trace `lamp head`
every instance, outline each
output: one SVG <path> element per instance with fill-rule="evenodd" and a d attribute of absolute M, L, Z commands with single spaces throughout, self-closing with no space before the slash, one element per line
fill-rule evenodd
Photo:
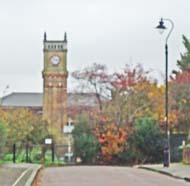
<path fill-rule="evenodd" d="M 158 31 L 161 35 L 163 33 L 165 29 L 167 29 L 164 25 L 163 19 L 161 18 L 160 22 L 159 20 L 159 25 L 155 28 L 159 30 Z"/>

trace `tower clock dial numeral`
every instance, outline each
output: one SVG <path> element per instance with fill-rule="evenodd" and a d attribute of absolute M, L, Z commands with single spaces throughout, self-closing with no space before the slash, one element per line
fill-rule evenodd
<path fill-rule="evenodd" d="M 58 65 L 60 62 L 60 57 L 55 55 L 50 58 L 52 59 L 50 59 L 52 64 L 54 65 Z"/>

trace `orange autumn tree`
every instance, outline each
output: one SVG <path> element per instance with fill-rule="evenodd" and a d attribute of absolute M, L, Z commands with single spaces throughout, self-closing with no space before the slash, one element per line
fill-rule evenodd
<path fill-rule="evenodd" d="M 169 85 L 170 85 L 171 102 L 170 109 L 175 115 L 177 119 L 176 118 L 177 121 L 172 124 L 172 126 L 173 130 L 186 132 L 190 130 L 190 100 L 190 72 L 189 70 L 185 70 L 187 71 L 178 72 L 175 77 L 173 77 Z"/>
<path fill-rule="evenodd" d="M 101 146 L 100 149 L 100 156 L 101 154 L 100 160 L 104 162 L 105 163 L 114 163 L 115 157 L 119 154 L 123 152 L 126 148 L 127 131 L 126 130 L 124 127 L 120 127 L 118 126 L 113 123 L 111 124 L 98 124 L 95 129 L 95 134 Z"/>

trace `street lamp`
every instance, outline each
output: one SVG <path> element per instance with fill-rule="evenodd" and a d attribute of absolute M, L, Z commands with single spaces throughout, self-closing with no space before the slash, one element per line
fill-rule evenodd
<path fill-rule="evenodd" d="M 165 19 L 161 18 L 161 19 L 158 26 L 155 28 L 158 29 L 160 34 L 162 34 L 166 28 L 164 24 L 164 21 L 166 21 L 170 23 L 171 24 L 171 28 L 165 40 L 165 127 L 166 139 L 167 139 L 165 144 L 164 147 L 164 161 L 163 163 L 164 167 L 169 167 L 170 161 L 170 133 L 168 125 L 168 43 L 169 35 L 170 37 L 172 30 L 173 32 L 174 25 L 173 21 L 170 19 Z"/>

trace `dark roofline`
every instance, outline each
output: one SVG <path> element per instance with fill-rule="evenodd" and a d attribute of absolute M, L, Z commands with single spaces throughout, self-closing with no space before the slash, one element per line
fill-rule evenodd
<path fill-rule="evenodd" d="M 47 40 L 43 42 L 48 43 L 56 43 L 54 42 L 59 43 L 65 43 L 65 41 L 63 40 Z"/>
<path fill-rule="evenodd" d="M 66 94 L 71 95 L 94 95 L 95 97 L 96 93 L 90 92 L 69 92 Z"/>
<path fill-rule="evenodd" d="M 1 96 L 1 100 L 3 98 L 5 98 L 14 94 L 43 94 L 43 92 L 12 92 L 2 97 Z M 66 94 L 71 95 L 86 95 L 93 96 L 94 95 L 95 97 L 96 93 L 90 92 L 69 92 Z"/>

